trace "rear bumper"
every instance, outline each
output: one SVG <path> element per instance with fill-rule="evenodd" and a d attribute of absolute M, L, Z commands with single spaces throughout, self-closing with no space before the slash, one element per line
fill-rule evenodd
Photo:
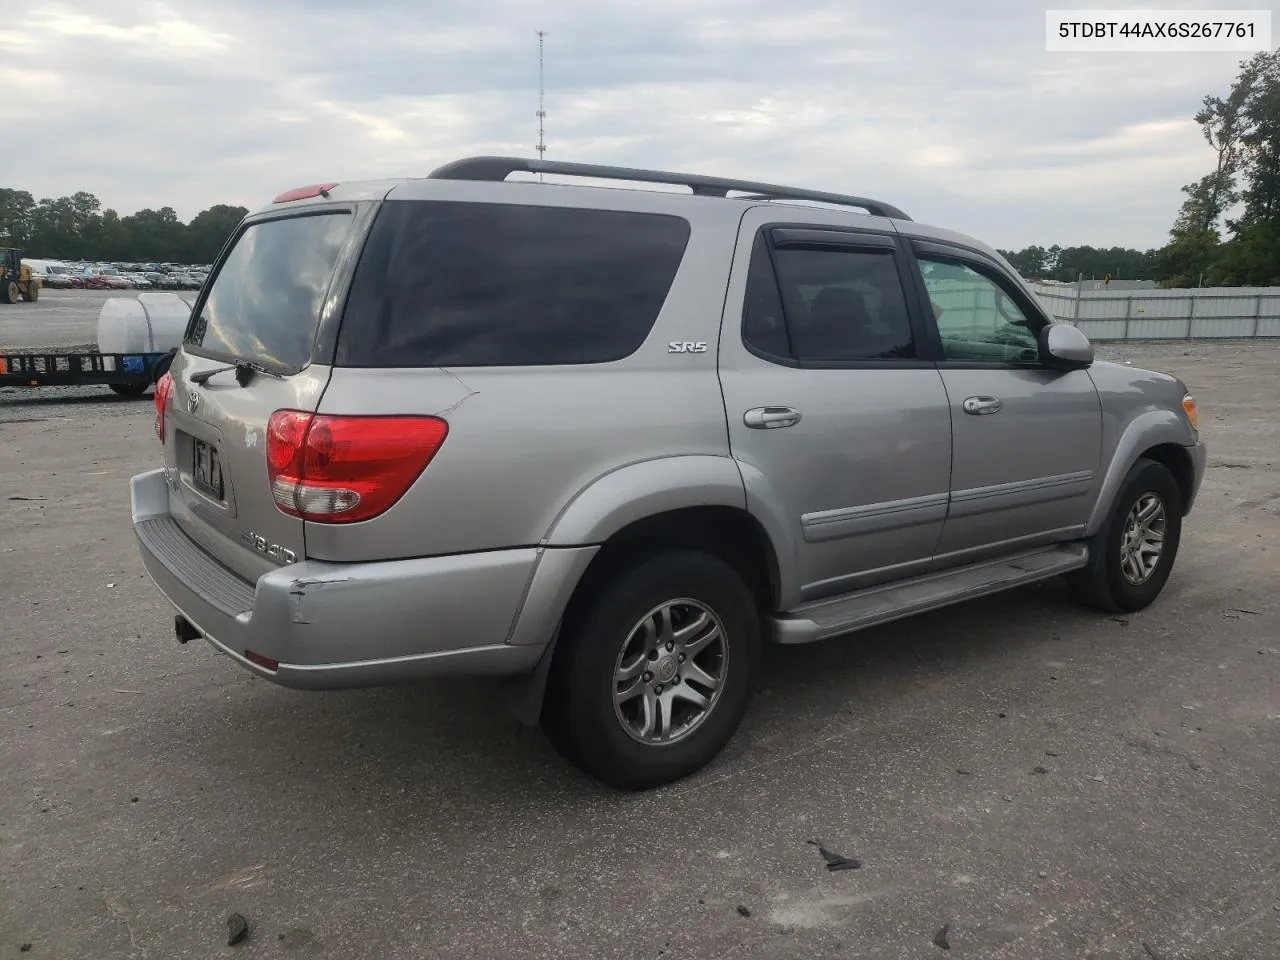
<path fill-rule="evenodd" d="M 359 687 L 439 676 L 519 674 L 533 670 L 563 609 L 556 603 L 534 603 L 535 598 L 567 597 L 594 550 L 560 552 L 552 562 L 542 563 L 544 551 L 534 548 L 383 562 L 341 564 L 306 560 L 270 571 L 252 583 L 239 578 L 191 540 L 169 513 L 167 488 L 163 469 L 135 476 L 131 482 L 133 524 L 147 572 L 166 598 L 219 650 L 255 674 L 285 686 L 309 689 Z M 249 651 L 279 663 L 278 670 L 268 670 L 246 658 Z"/>

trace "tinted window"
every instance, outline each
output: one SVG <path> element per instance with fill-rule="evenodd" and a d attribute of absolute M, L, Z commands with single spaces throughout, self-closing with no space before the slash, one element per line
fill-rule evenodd
<path fill-rule="evenodd" d="M 1039 360 L 1038 322 L 1028 316 L 1000 285 L 985 275 L 961 263 L 921 255 L 918 260 L 941 338 L 944 359 L 957 360 L 1033 363 Z"/>
<path fill-rule="evenodd" d="M 687 221 L 671 216 L 568 208 L 440 202 L 389 202 L 380 212 L 357 270 L 339 338 L 338 363 L 351 366 L 455 366 L 601 363 L 621 359 L 636 350 L 648 335 L 665 300 L 683 256 L 690 230 Z"/>
<path fill-rule="evenodd" d="M 779 248 L 773 252 L 794 353 L 798 360 L 850 360 L 912 358 L 916 354 L 903 290 L 892 252 L 848 249 Z"/>
<path fill-rule="evenodd" d="M 187 342 L 210 352 L 260 362 L 268 366 L 299 369 L 308 363 L 320 313 L 333 274 L 335 263 L 351 228 L 352 218 L 344 212 L 267 221 L 251 225 L 240 236 L 215 278 Z"/>
<path fill-rule="evenodd" d="M 762 233 L 757 235 L 753 248 L 748 274 L 744 305 L 743 332 L 744 343 L 760 352 L 780 358 L 792 358 L 783 307 L 766 240 Z"/>

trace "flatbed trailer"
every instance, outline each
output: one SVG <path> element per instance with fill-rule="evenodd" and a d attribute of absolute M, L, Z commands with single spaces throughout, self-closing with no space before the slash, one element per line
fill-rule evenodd
<path fill-rule="evenodd" d="M 68 353 L 43 351 L 38 353 L 0 354 L 0 387 L 26 387 L 104 385 L 121 395 L 142 395 L 167 371 L 175 351 L 142 354 Z"/>

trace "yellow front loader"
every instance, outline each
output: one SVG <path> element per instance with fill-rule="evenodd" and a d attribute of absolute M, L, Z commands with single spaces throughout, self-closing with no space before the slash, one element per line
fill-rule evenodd
<path fill-rule="evenodd" d="M 41 286 L 41 279 L 33 274 L 30 267 L 22 264 L 22 251 L 15 248 L 0 248 L 0 303 L 16 303 L 22 300 L 33 302 L 38 299 Z"/>

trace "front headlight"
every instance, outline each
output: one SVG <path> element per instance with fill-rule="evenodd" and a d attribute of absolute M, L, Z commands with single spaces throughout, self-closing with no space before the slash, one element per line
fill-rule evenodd
<path fill-rule="evenodd" d="M 1192 428 L 1198 432 L 1199 428 L 1198 413 L 1196 402 L 1193 396 L 1188 393 L 1182 398 L 1182 406 Z"/>

